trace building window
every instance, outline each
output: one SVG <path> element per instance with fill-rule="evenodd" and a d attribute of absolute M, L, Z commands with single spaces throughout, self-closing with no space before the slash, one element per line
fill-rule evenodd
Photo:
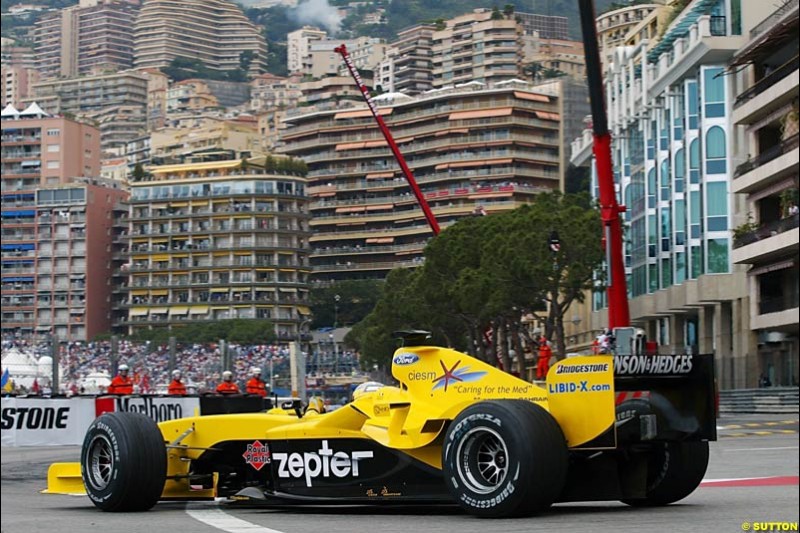
<path fill-rule="evenodd" d="M 46 134 L 48 135 L 46 136 L 59 136 L 60 134 L 60 129 L 55 128 L 53 129 L 48 129 Z"/>
<path fill-rule="evenodd" d="M 707 174 L 724 174 L 726 171 L 726 136 L 724 130 L 718 126 L 714 126 L 707 131 L 706 138 L 706 170 Z"/>
<path fill-rule="evenodd" d="M 685 215 L 685 201 L 680 199 L 674 201 L 675 219 L 675 245 L 685 245 L 685 228 L 686 224 Z"/>
<path fill-rule="evenodd" d="M 685 154 L 683 149 L 679 149 L 675 152 L 674 159 L 674 163 L 675 167 L 674 172 L 674 185 L 676 194 L 684 192 L 685 158 Z"/>
<path fill-rule="evenodd" d="M 47 146 L 47 152 L 52 153 L 60 152 L 60 145 L 58 144 L 50 144 L 48 145 Z"/>
<path fill-rule="evenodd" d="M 671 196 L 670 179 L 671 179 L 670 172 L 670 163 L 668 158 L 662 161 L 660 169 L 661 173 L 660 180 L 661 178 L 661 188 L 660 201 L 669 201 Z"/>
<path fill-rule="evenodd" d="M 723 117 L 725 114 L 725 82 L 722 68 L 717 67 L 705 69 L 703 75 L 703 85 L 705 109 L 705 117 L 710 118 Z"/>
<path fill-rule="evenodd" d="M 727 231 L 727 226 L 728 210 L 727 203 L 728 199 L 726 182 L 712 182 L 707 184 L 707 227 L 708 231 Z"/>
<path fill-rule="evenodd" d="M 652 168 L 648 173 L 648 208 L 655 208 L 656 198 L 656 192 L 657 186 L 656 181 L 655 168 Z"/>
<path fill-rule="evenodd" d="M 728 239 L 724 238 L 725 239 L 712 239 L 708 241 L 708 273 L 728 273 Z"/>
<path fill-rule="evenodd" d="M 699 167 L 700 155 L 698 138 L 691 141 L 689 149 L 689 161 L 690 179 L 690 183 L 694 184 L 698 184 L 700 179 Z"/>
<path fill-rule="evenodd" d="M 675 284 L 681 284 L 686 278 L 686 257 L 684 252 L 679 252 L 675 254 Z"/>
<path fill-rule="evenodd" d="M 687 83 L 687 100 L 689 124 L 689 129 L 696 130 L 698 127 L 698 93 L 696 80 Z"/>
<path fill-rule="evenodd" d="M 701 216 L 700 191 L 692 191 L 690 194 L 690 237 L 694 239 L 700 238 L 701 228 Z"/>
<path fill-rule="evenodd" d="M 691 246 L 691 258 L 692 262 L 691 267 L 691 278 L 695 279 L 702 275 L 704 271 L 703 264 L 703 255 L 701 246 Z"/>
<path fill-rule="evenodd" d="M 47 164 L 46 168 L 49 169 L 59 169 L 60 167 L 60 161 L 56 160 L 54 161 L 48 161 Z"/>

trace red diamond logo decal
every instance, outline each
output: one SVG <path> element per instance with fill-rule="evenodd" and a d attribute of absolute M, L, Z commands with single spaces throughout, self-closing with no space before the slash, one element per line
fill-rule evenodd
<path fill-rule="evenodd" d="M 271 463 L 271 455 L 268 446 L 257 440 L 253 443 L 247 445 L 247 449 L 243 455 L 245 461 L 258 471 L 262 469 L 264 465 Z"/>

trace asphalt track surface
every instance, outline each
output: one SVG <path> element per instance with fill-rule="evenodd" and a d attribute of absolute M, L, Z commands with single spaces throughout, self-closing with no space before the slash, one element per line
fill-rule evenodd
<path fill-rule="evenodd" d="M 160 503 L 150 512 L 131 514 L 109 514 L 98 511 L 86 497 L 45 495 L 38 492 L 45 487 L 47 465 L 56 461 L 76 461 L 80 453 L 78 447 L 26 448 L 3 448 L 0 512 L 0 530 L 4 533 L 61 533 L 101 531 L 105 533 L 176 532 L 219 533 L 327 533 L 348 532 L 405 533 L 440 532 L 477 533 L 546 531 L 693 532 L 734 532 L 763 530 L 780 531 L 791 523 L 796 529 L 800 510 L 798 483 L 798 415 L 740 415 L 719 419 L 720 439 L 711 445 L 711 460 L 704 485 L 679 504 L 661 508 L 638 509 L 614 502 L 570 504 L 558 504 L 543 515 L 526 519 L 482 520 L 464 514 L 456 507 L 422 507 L 381 510 L 373 507 L 359 507 L 276 510 L 233 508 L 215 503 Z"/>

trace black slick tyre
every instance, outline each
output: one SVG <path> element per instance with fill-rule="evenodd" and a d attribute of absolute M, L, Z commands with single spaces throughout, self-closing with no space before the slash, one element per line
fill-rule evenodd
<path fill-rule="evenodd" d="M 708 442 L 659 442 L 653 444 L 653 448 L 648 452 L 647 477 L 647 486 L 645 498 L 621 500 L 626 504 L 638 507 L 667 505 L 682 500 L 691 494 L 700 484 L 706 472 L 709 460 L 709 447 Z"/>
<path fill-rule="evenodd" d="M 467 408 L 451 423 L 444 440 L 442 451 L 443 472 L 449 492 L 465 511 L 479 517 L 501 517 L 528 516 L 546 509 L 558 498 L 564 488 L 568 463 L 567 445 L 559 425 L 549 413 L 537 405 L 523 400 L 497 400 L 480 402 Z"/>
<path fill-rule="evenodd" d="M 97 508 L 111 512 L 132 512 L 149 510 L 159 501 L 165 483 L 167 466 L 166 448 L 161 431 L 153 420 L 139 413 L 117 412 L 103 414 L 91 424 L 84 439 L 81 452 L 81 474 L 87 494 Z"/>

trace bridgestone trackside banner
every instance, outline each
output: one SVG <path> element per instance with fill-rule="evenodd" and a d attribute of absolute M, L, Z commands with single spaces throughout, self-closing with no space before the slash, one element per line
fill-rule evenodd
<path fill-rule="evenodd" d="M 80 445 L 83 441 L 86 430 L 95 418 L 106 412 L 123 411 L 133 411 L 143 413 L 158 422 L 192 416 L 199 410 L 200 403 L 198 397 L 167 397 L 133 396 L 107 397 L 30 398 L 3 397 L 0 424 L 2 431 L 2 446 L 39 446 Z"/>
<path fill-rule="evenodd" d="M 85 431 L 94 419 L 95 401 L 93 397 L 85 398 L 55 399 L 25 398 L 3 397 L 2 402 L 2 415 L 0 419 L 2 446 L 37 446 L 74 445 L 82 442 Z"/>

